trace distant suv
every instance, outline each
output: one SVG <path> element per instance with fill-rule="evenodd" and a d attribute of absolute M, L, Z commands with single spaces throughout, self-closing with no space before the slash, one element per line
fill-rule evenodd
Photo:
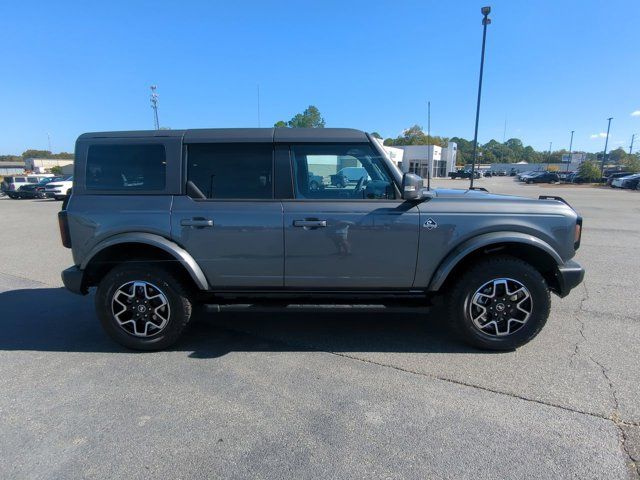
<path fill-rule="evenodd" d="M 158 350 L 174 344 L 189 321 L 195 303 L 284 303 L 427 304 L 436 294 L 447 298 L 449 320 L 468 343 L 486 349 L 513 349 L 532 339 L 546 323 L 550 307 L 550 291 L 562 297 L 583 280 L 584 270 L 572 259 L 580 243 L 582 218 L 558 196 L 532 199 L 468 190 L 426 190 L 417 174 L 400 174 L 374 139 L 362 131 L 347 129 L 229 129 L 94 133 L 81 135 L 77 140 L 73 193 L 58 217 L 63 244 L 72 250 L 75 265 L 61 273 L 65 286 L 82 295 L 94 286 L 97 315 L 110 337 L 133 349 Z M 309 171 L 328 176 L 356 166 L 366 172 L 354 183 L 311 188 Z"/>
<path fill-rule="evenodd" d="M 70 195 L 73 185 L 73 176 L 64 178 L 60 181 L 52 182 L 46 185 L 44 193 L 47 198 L 53 198 L 57 200 L 62 200 L 66 198 Z"/>

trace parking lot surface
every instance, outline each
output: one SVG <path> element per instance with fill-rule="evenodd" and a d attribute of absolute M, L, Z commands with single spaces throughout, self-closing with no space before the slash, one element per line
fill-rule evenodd
<path fill-rule="evenodd" d="M 535 197 L 540 194 L 561 195 L 584 216 L 584 234 L 577 260 L 587 268 L 586 281 L 565 299 L 554 297 L 550 320 L 536 340 L 512 353 L 485 353 L 462 345 L 448 332 L 446 315 L 436 307 L 429 311 L 340 308 L 232 310 L 199 318 L 173 350 L 155 353 L 135 353 L 119 347 L 104 335 L 93 312 L 93 296 L 79 297 L 62 290 L 59 271 L 72 264 L 70 252 L 60 245 L 55 215 L 61 202 L 0 199 L 0 329 L 0 478 L 570 478 L 639 478 L 640 446 L 640 306 L 640 192 L 582 186 L 520 185 L 508 176 L 475 181 L 492 192 Z M 467 180 L 438 180 L 435 185 L 462 188 Z"/>

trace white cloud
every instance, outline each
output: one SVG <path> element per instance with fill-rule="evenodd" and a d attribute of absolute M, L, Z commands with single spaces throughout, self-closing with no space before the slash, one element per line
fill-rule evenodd
<path fill-rule="evenodd" d="M 634 111 L 629 115 L 634 116 L 640 116 L 640 110 L 636 110 Z"/>
<path fill-rule="evenodd" d="M 590 138 L 593 139 L 604 138 L 608 135 L 604 132 L 599 133 L 590 135 Z"/>

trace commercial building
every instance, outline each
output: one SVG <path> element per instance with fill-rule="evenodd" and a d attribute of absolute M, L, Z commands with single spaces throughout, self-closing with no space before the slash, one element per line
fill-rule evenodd
<path fill-rule="evenodd" d="M 455 171 L 457 152 L 457 144 L 454 142 L 449 142 L 445 148 L 435 145 L 415 145 L 388 147 L 384 147 L 394 163 L 396 163 L 401 171 L 415 173 L 425 178 L 428 176 L 429 164 L 431 167 L 431 178 L 447 177 L 449 172 Z"/>
<path fill-rule="evenodd" d="M 0 162 L 0 176 L 17 175 L 24 173 L 24 164 L 21 162 Z"/>
<path fill-rule="evenodd" d="M 56 167 L 63 167 L 66 165 L 73 164 L 74 160 L 72 159 L 61 159 L 39 158 L 25 158 L 24 170 L 31 171 L 37 173 L 44 173 L 50 171 L 51 168 Z"/>

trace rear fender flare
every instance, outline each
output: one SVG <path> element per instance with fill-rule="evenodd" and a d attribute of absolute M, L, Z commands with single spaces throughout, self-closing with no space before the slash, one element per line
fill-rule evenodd
<path fill-rule="evenodd" d="M 119 244 L 130 243 L 144 244 L 159 248 L 173 256 L 187 271 L 197 286 L 201 290 L 208 290 L 209 286 L 207 279 L 202 270 L 193 257 L 185 250 L 175 243 L 159 235 L 148 233 L 125 233 L 112 236 L 100 242 L 92 248 L 80 264 L 80 268 L 84 271 L 91 261 L 97 254 L 105 249 Z"/>

